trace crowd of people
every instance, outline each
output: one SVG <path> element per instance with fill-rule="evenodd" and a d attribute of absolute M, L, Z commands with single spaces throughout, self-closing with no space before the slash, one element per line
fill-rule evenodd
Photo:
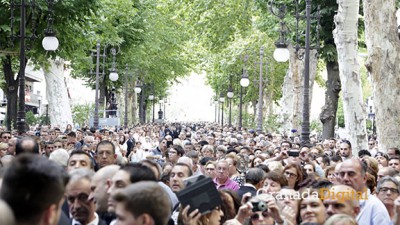
<path fill-rule="evenodd" d="M 269 134 L 244 128 L 223 127 L 212 123 L 174 123 L 170 124 L 152 124 L 138 125 L 132 128 L 74 129 L 70 125 L 64 130 L 55 127 L 43 126 L 31 130 L 21 136 L 13 132 L 3 130 L 0 135 L 0 225 L 52 225 L 57 224 L 68 225 L 134 225 L 138 224 L 157 225 L 216 225 L 220 224 L 235 225 L 245 224 L 256 225 L 295 225 L 299 224 L 330 225 L 336 224 L 345 225 L 359 224 L 384 225 L 399 224 L 400 206 L 400 152 L 399 148 L 380 149 L 376 139 L 369 139 L 369 149 L 353 149 L 350 141 L 337 139 L 322 140 L 312 137 L 309 146 L 302 146 L 298 137 L 289 137 L 277 134 Z M 195 208 L 182 199 L 182 195 L 193 178 L 209 181 L 217 194 L 211 201 L 219 204 L 206 209 Z M 207 197 L 207 193 L 194 193 L 192 197 L 200 201 Z"/>

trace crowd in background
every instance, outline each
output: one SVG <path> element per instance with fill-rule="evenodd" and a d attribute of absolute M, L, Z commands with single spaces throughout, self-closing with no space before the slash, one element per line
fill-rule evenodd
<path fill-rule="evenodd" d="M 22 169 L 16 165 L 34 163 L 33 157 L 39 157 L 62 167 L 69 178 L 62 196 L 65 201 L 60 205 L 61 215 L 50 224 L 94 225 L 113 224 L 182 224 L 186 225 L 209 224 L 285 224 L 289 225 L 304 224 L 389 224 L 397 224 L 397 212 L 399 212 L 400 152 L 398 148 L 381 149 L 374 138 L 369 139 L 369 149 L 356 149 L 357 155 L 353 155 L 352 145 L 349 141 L 336 139 L 322 140 L 312 136 L 310 146 L 302 146 L 299 137 L 265 133 L 243 128 L 224 127 L 211 123 L 175 123 L 171 124 L 151 124 L 139 125 L 132 128 L 73 129 L 70 125 L 64 130 L 55 127 L 45 126 L 34 128 L 22 136 L 3 130 L 0 135 L 0 178 L 4 180 L 0 192 L 0 210 L 0 221 L 9 204 L 17 224 L 47 224 L 41 220 L 35 223 L 25 214 L 29 207 L 36 206 L 34 200 L 22 200 L 12 195 L 20 188 L 12 186 L 19 177 L 10 171 Z M 180 204 L 177 194 L 186 188 L 186 179 L 195 176 L 203 176 L 211 179 L 219 193 L 221 204 L 205 213 Z M 20 210 L 25 201 L 27 210 Z M 47 195 L 36 190 L 33 194 Z"/>

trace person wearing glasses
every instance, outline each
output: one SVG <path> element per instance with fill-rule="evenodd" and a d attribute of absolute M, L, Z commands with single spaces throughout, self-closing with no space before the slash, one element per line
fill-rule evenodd
<path fill-rule="evenodd" d="M 386 177 L 382 178 L 379 182 L 377 186 L 377 197 L 382 201 L 386 208 L 389 214 L 392 221 L 394 221 L 395 217 L 395 205 L 394 203 L 397 197 L 399 197 L 399 183 L 395 178 L 386 176 L 388 177 Z"/>
<path fill-rule="evenodd" d="M 90 170 L 82 168 L 74 170 L 69 172 L 70 179 L 65 192 L 66 197 L 70 213 L 72 217 L 72 225 L 78 224 L 85 225 L 107 225 L 103 220 L 99 219 L 99 217 L 95 211 L 96 207 L 95 203 L 93 199 L 89 199 L 89 195 L 91 194 L 91 182 L 94 172 Z"/>
<path fill-rule="evenodd" d="M 168 157 L 170 162 L 174 165 L 178 162 L 179 158 L 181 158 L 184 154 L 184 149 L 179 145 L 173 145 L 168 151 Z"/>
<path fill-rule="evenodd" d="M 294 164 L 290 163 L 286 165 L 283 171 L 283 173 L 286 177 L 288 182 L 288 186 L 293 189 L 297 190 L 298 188 L 298 184 L 302 182 L 304 178 L 303 179 L 303 174 L 302 170 L 300 166 L 296 164 Z"/>
<path fill-rule="evenodd" d="M 8 143 L 11 138 L 12 137 L 11 132 L 7 131 L 3 131 L 2 133 L 1 131 L 1 137 L 0 135 L 1 139 L 1 142 L 6 143 Z"/>

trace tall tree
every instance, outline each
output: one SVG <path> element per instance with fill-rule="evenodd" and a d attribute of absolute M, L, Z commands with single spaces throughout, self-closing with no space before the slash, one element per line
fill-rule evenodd
<path fill-rule="evenodd" d="M 334 36 L 338 54 L 339 70 L 343 91 L 343 104 L 345 116 L 345 124 L 346 130 L 353 148 L 352 147 L 354 156 L 359 150 L 367 148 L 367 141 L 365 115 L 365 109 L 362 97 L 362 93 L 360 73 L 360 67 L 357 60 L 358 52 L 358 28 L 359 0 L 338 0 L 339 9 L 335 18 L 336 27 L 334 31 Z"/>
<path fill-rule="evenodd" d="M 397 97 L 400 91 L 400 66 L 398 62 L 400 61 L 400 45 L 396 21 L 396 3 L 399 1 L 391 0 L 363 0 L 365 23 L 365 36 L 368 52 L 368 58 L 366 64 L 367 69 L 370 74 L 372 79 L 373 97 L 375 107 L 376 123 L 378 137 L 379 149 L 386 152 L 389 147 L 398 147 L 400 144 L 399 136 L 400 132 L 399 120 L 400 108 Z"/>

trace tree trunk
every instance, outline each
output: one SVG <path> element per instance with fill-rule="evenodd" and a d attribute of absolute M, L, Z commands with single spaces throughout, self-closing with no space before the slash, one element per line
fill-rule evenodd
<path fill-rule="evenodd" d="M 283 123 L 282 127 L 284 132 L 289 132 L 293 129 L 296 129 L 297 131 L 301 131 L 303 104 L 304 95 L 303 97 L 304 64 L 304 60 L 299 60 L 296 53 L 295 49 L 289 45 L 288 47 L 290 54 L 289 64 L 289 68 L 287 73 L 284 79 L 282 90 L 283 95 L 281 102 L 282 110 L 280 119 Z M 315 78 L 316 74 L 317 62 L 317 54 L 316 50 L 310 50 L 310 75 L 309 79 L 310 83 L 310 106 L 312 101 L 312 91 Z M 299 50 L 298 54 L 302 54 L 303 50 Z"/>
<path fill-rule="evenodd" d="M 375 117 L 379 147 L 380 151 L 385 151 L 391 147 L 396 147 L 400 146 L 400 128 L 399 124 L 400 106 L 398 100 L 400 89 L 400 67 L 399 63 L 400 59 L 400 44 L 397 31 L 396 16 L 396 0 L 364 0 L 365 32 L 365 38 L 368 50 L 368 57 L 366 66 L 372 78 L 373 98 L 375 106 Z"/>
<path fill-rule="evenodd" d="M 66 86 L 64 80 L 64 60 L 60 58 L 55 59 L 57 60 L 50 60 L 51 66 L 47 69 L 43 69 L 46 83 L 46 97 L 48 101 L 48 113 L 50 120 L 50 125 L 58 127 L 65 127 L 69 124 L 73 124 L 71 108 L 70 105 Z"/>
<path fill-rule="evenodd" d="M 362 149 L 367 149 L 367 138 L 365 116 L 365 106 L 363 102 L 362 96 L 361 81 L 359 72 L 360 68 L 359 64 L 357 60 L 358 54 L 357 48 L 358 44 L 357 38 L 358 27 L 357 25 L 359 9 L 359 0 L 338 0 L 339 9 L 337 14 L 334 19 L 336 26 L 335 30 L 333 32 L 335 43 L 337 47 L 340 78 L 342 84 L 343 92 L 343 104 L 345 119 L 345 126 L 349 141 L 352 143 L 353 155 L 357 155 L 357 152 Z M 383 1 L 380 7 L 386 4 Z M 382 13 L 382 9 L 376 12 Z M 377 35 L 377 31 L 373 36 Z"/>
<path fill-rule="evenodd" d="M 14 77 L 14 73 L 12 69 L 12 61 L 11 56 L 6 56 L 2 61 L 3 66 L 3 70 L 5 77 L 6 85 L 5 83 L 5 87 L 3 90 L 6 96 L 7 100 L 6 124 L 7 130 L 12 130 L 12 128 L 16 128 L 17 115 L 18 90 L 18 76 L 15 80 Z"/>
<path fill-rule="evenodd" d="M 325 104 L 320 115 L 320 119 L 323 125 L 323 129 L 322 138 L 324 140 L 331 138 L 333 138 L 335 134 L 336 116 L 338 105 L 339 94 L 341 90 L 340 78 L 339 73 L 338 62 L 327 62 L 326 66 L 328 77 L 326 84 L 327 89 L 325 93 Z"/>

